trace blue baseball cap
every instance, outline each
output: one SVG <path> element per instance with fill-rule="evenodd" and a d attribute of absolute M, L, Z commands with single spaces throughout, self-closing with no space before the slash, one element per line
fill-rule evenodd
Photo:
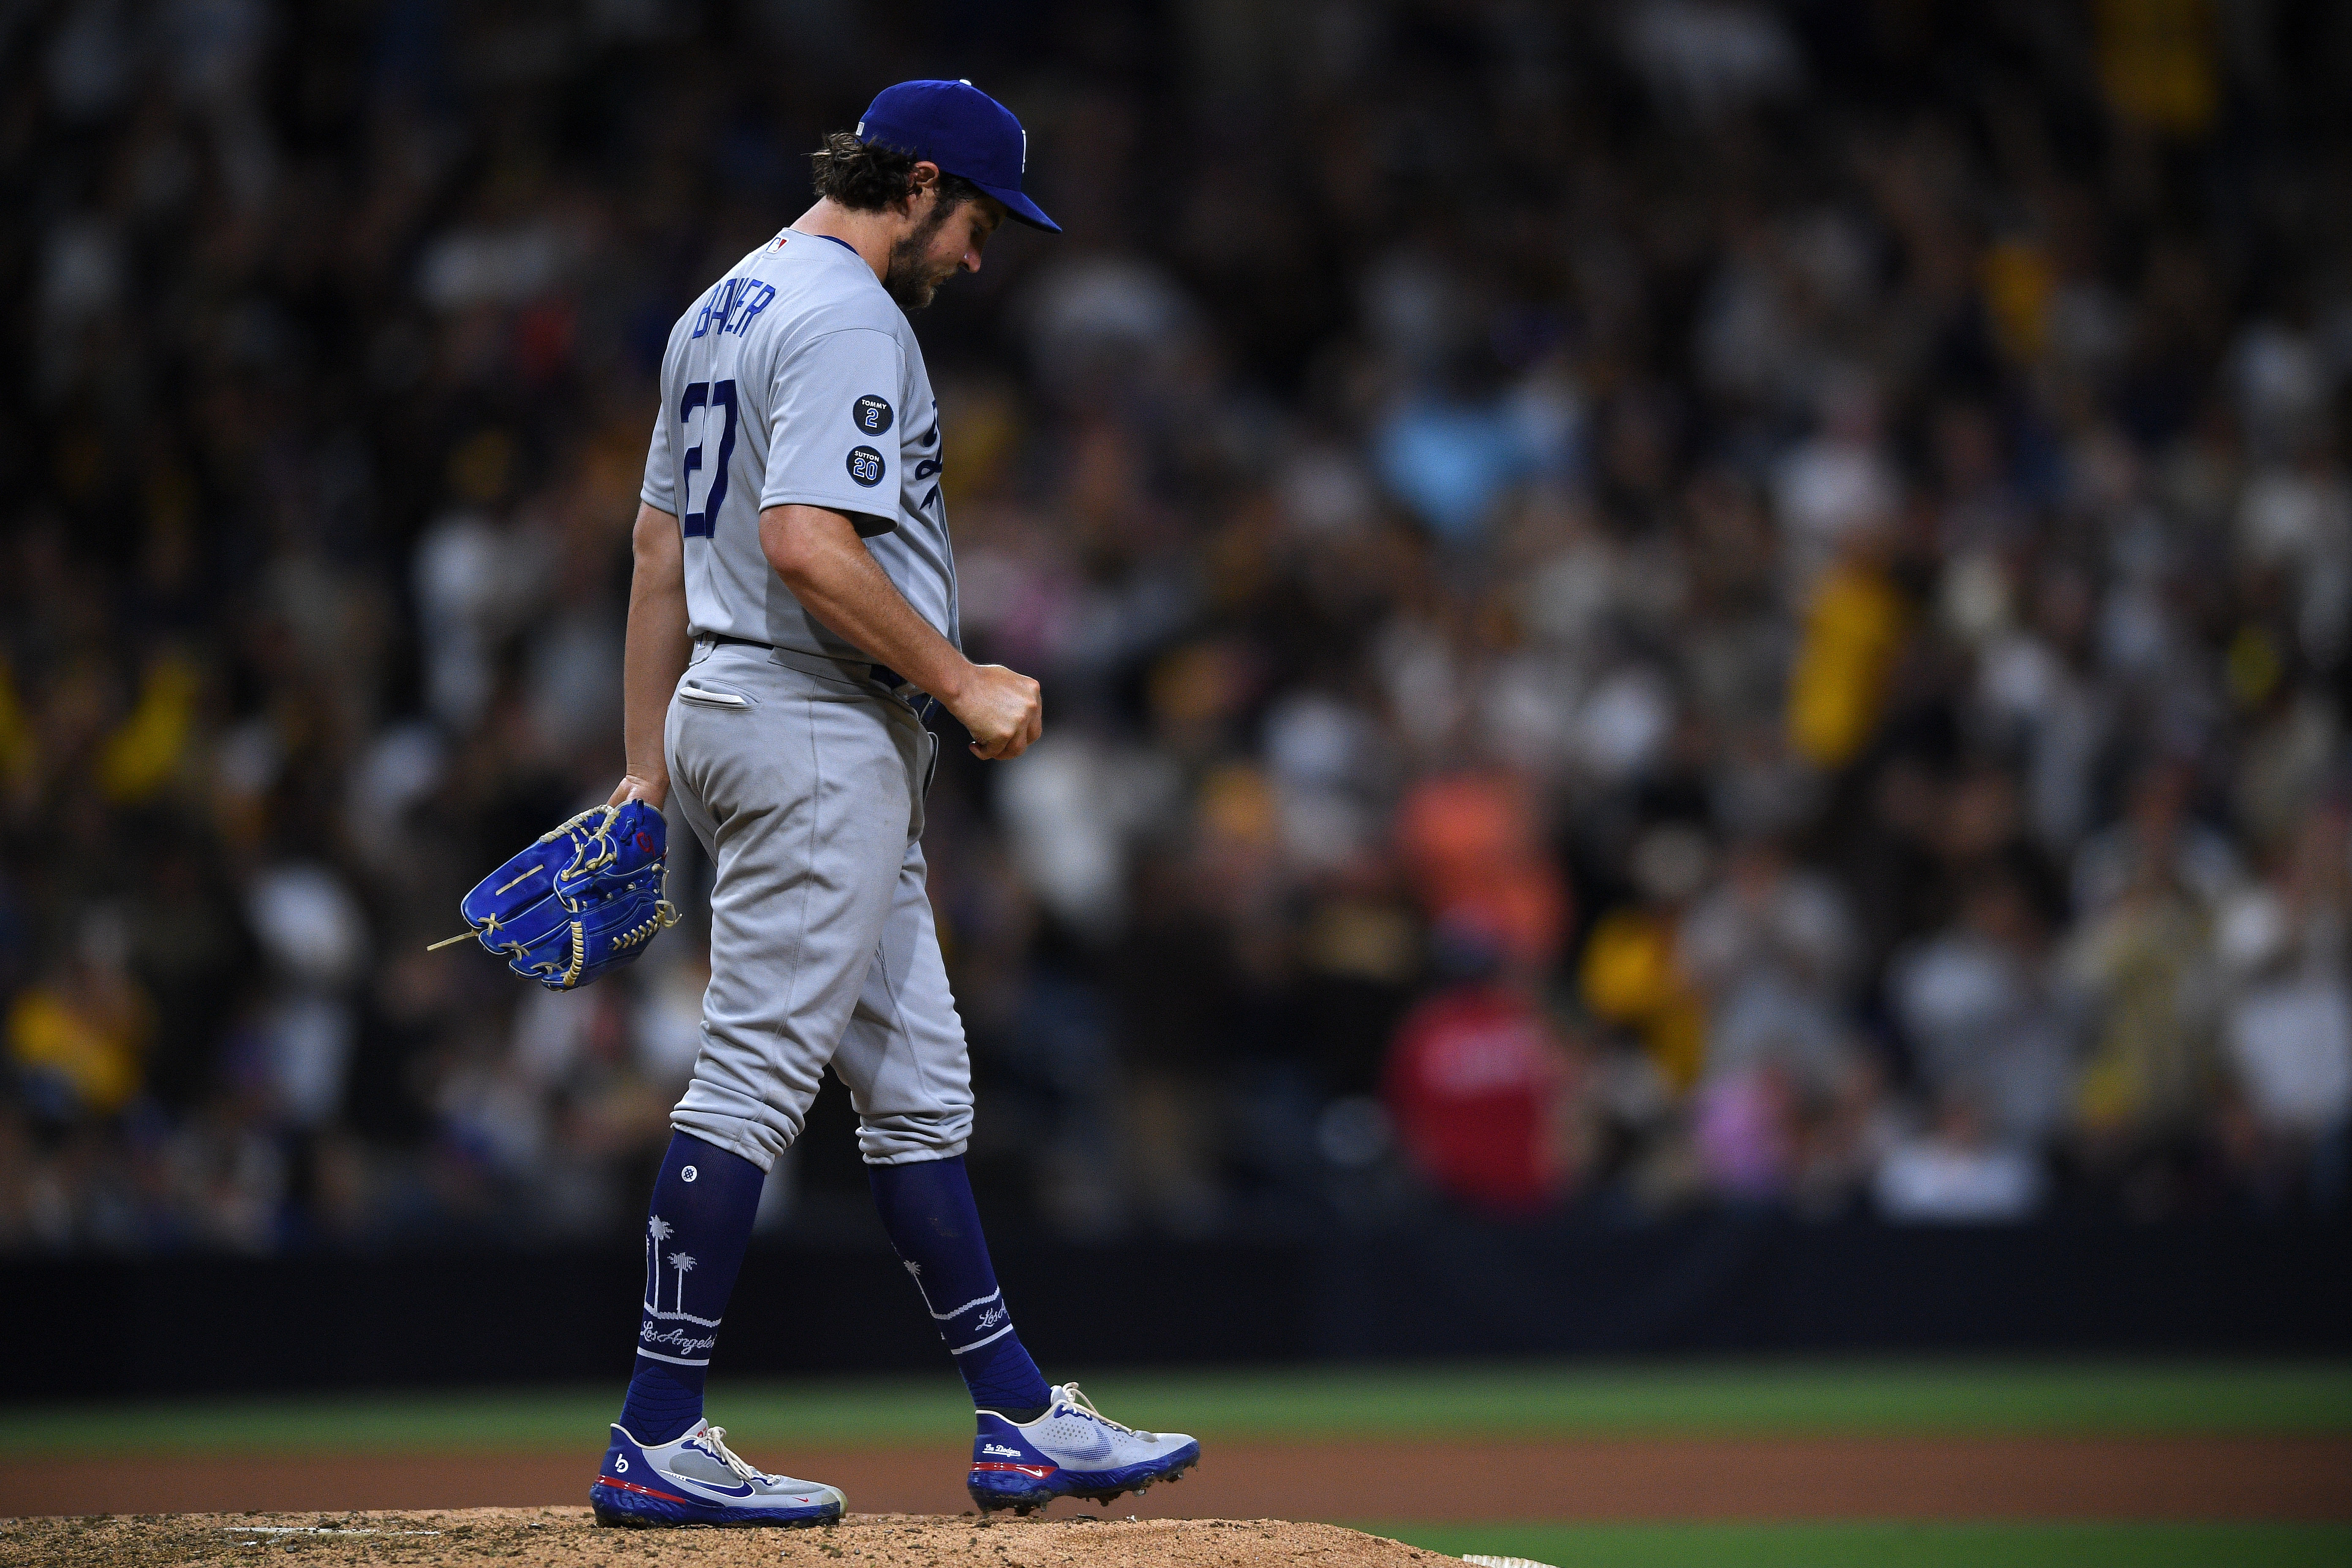
<path fill-rule="evenodd" d="M 886 88 L 871 103 L 857 125 L 859 141 L 893 147 L 936 164 L 944 173 L 967 179 L 1003 204 L 1012 216 L 1034 227 L 1059 234 L 1061 228 L 1019 189 L 1026 161 L 1027 135 L 1011 111 L 967 80 L 911 80 Z"/>

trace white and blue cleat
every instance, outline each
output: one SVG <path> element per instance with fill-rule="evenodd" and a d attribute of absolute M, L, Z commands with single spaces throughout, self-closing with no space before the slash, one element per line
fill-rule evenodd
<path fill-rule="evenodd" d="M 835 1487 L 757 1471 L 725 1446 L 723 1429 L 701 1421 L 672 1443 L 641 1446 L 622 1426 L 612 1426 L 612 1442 L 590 1495 L 598 1524 L 643 1527 L 708 1526 L 783 1527 L 835 1523 L 843 1515 L 846 1498 Z"/>
<path fill-rule="evenodd" d="M 1059 1497 L 1078 1497 L 1107 1503 L 1127 1491 L 1141 1492 L 1157 1481 L 1175 1481 L 1201 1458 L 1199 1441 L 1184 1434 L 1160 1434 L 1130 1428 L 1104 1417 L 1074 1383 L 1054 1387 L 1045 1415 L 1020 1426 L 992 1411 L 978 1411 L 972 1466 L 968 1481 L 968 1492 L 983 1513 L 1012 1508 L 1023 1516 Z"/>

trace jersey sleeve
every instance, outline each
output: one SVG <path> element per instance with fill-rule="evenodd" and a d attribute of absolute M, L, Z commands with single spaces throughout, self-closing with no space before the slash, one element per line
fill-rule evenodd
<path fill-rule="evenodd" d="M 849 328 L 821 334 L 782 357 L 775 369 L 761 508 L 793 503 L 821 506 L 848 513 L 864 538 L 896 529 L 900 493 L 899 461 L 904 378 L 904 354 L 894 334 L 875 329 Z"/>
<path fill-rule="evenodd" d="M 646 504 L 675 516 L 679 512 L 675 492 L 675 468 L 672 461 L 668 418 L 665 408 L 657 411 L 651 438 L 640 500 Z"/>

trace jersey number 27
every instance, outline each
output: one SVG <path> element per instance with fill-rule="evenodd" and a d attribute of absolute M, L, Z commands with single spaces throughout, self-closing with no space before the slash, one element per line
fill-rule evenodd
<path fill-rule="evenodd" d="M 737 382 L 730 380 L 691 384 L 684 390 L 679 407 L 680 425 L 698 438 L 683 454 L 680 474 L 687 510 L 682 514 L 682 532 L 685 537 L 710 537 L 728 491 L 730 465 L 738 423 Z M 724 423 L 715 454 L 708 468 L 707 489 L 699 508 L 694 506 L 695 476 L 705 468 L 704 458 L 710 416 L 723 410 Z"/>

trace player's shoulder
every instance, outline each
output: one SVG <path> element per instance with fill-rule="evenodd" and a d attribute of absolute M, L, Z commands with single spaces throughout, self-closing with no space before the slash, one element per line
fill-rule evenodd
<path fill-rule="evenodd" d="M 789 289 L 822 321 L 898 332 L 907 321 L 864 258 L 847 245 L 829 237 L 807 235 L 788 229 L 745 258 L 745 265 L 757 270 L 761 277 Z"/>
<path fill-rule="evenodd" d="M 743 257 L 689 306 L 674 329 L 666 360 L 684 363 L 700 339 L 737 345 L 746 368 L 761 363 L 781 371 L 824 351 L 824 341 L 843 334 L 877 333 L 894 341 L 902 357 L 919 359 L 905 317 L 858 253 L 833 240 L 787 230 Z"/>

